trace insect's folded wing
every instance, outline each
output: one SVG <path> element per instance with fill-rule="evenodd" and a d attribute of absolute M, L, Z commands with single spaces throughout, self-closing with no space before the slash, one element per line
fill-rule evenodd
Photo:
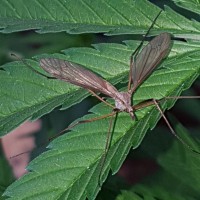
<path fill-rule="evenodd" d="M 132 75 L 132 84 L 133 82 L 132 92 L 136 91 L 135 90 L 147 77 L 156 67 L 160 62 L 169 52 L 171 44 L 171 38 L 169 33 L 162 33 L 156 37 L 147 44 L 138 55 L 135 60 L 134 64 L 133 62 Z"/>
<path fill-rule="evenodd" d="M 49 58 L 45 58 L 40 60 L 40 66 L 46 71 L 55 77 L 59 79 L 70 83 L 84 88 L 89 89 L 95 92 L 99 92 L 111 97 L 114 98 L 117 91 L 115 87 L 105 80 L 88 70 L 77 64 L 62 60 L 58 59 Z"/>

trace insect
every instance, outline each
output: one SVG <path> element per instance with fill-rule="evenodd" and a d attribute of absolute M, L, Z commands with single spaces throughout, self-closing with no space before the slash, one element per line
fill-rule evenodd
<path fill-rule="evenodd" d="M 130 68 L 129 77 L 128 88 L 126 92 L 120 92 L 111 84 L 107 81 L 88 70 L 82 66 L 74 63 L 59 59 L 51 58 L 44 58 L 40 60 L 40 66 L 46 71 L 56 78 L 70 83 L 81 87 L 86 89 L 100 100 L 109 106 L 113 108 L 113 112 L 106 115 L 88 120 L 83 120 L 75 123 L 68 127 L 65 131 L 75 126 L 80 123 L 90 122 L 108 117 L 116 116 L 117 113 L 122 112 L 127 112 L 133 120 L 136 118 L 134 111 L 141 108 L 145 107 L 149 105 L 156 105 L 156 106 L 165 120 L 172 133 L 185 145 L 191 149 L 182 139 L 178 137 L 168 122 L 158 104 L 155 100 L 151 100 L 147 102 L 143 102 L 137 105 L 132 104 L 131 100 L 134 93 L 137 89 L 143 82 L 153 71 L 161 61 L 164 58 L 168 55 L 170 49 L 171 43 L 171 38 L 169 33 L 162 33 L 156 37 L 152 40 L 140 51 L 141 46 L 143 45 L 143 40 L 137 49 L 132 53 L 130 61 Z M 110 145 L 112 124 L 113 118 L 111 118 L 109 127 L 108 132 L 107 140 L 105 146 L 105 151 L 102 157 L 102 166 L 103 166 Z M 116 105 L 114 106 L 97 95 L 97 93 L 102 93 L 114 99 Z M 155 19 L 145 36 L 148 34 L 155 21 L 159 15 Z M 100 177 L 101 175 L 102 168 L 100 170 Z"/>
<path fill-rule="evenodd" d="M 51 58 L 44 58 L 40 60 L 40 66 L 46 71 L 55 77 L 59 79 L 73 84 L 84 88 L 96 96 L 98 96 L 94 93 L 102 93 L 114 99 L 115 101 L 115 107 L 114 107 L 106 102 L 105 103 L 114 108 L 114 110 L 122 112 L 123 111 L 129 113 L 132 119 L 135 119 L 134 111 L 131 103 L 131 99 L 132 95 L 137 88 L 155 68 L 160 61 L 167 55 L 170 44 L 171 39 L 170 38 L 170 34 L 166 33 L 163 33 L 153 39 L 141 52 L 137 57 L 136 62 L 131 64 L 132 65 L 130 73 L 131 76 L 130 81 L 132 83 L 132 87 L 129 87 L 127 92 L 120 92 L 111 84 L 105 80 L 98 76 L 92 72 L 84 68 L 77 64 L 62 60 Z M 98 97 L 101 101 L 105 102 L 104 100 Z"/>
<path fill-rule="evenodd" d="M 161 33 L 147 44 L 140 53 L 136 53 L 135 61 L 131 58 L 128 89 L 127 92 L 120 92 L 111 84 L 107 81 L 88 70 L 77 64 L 63 60 L 51 58 L 44 58 L 40 60 L 40 65 L 45 71 L 49 73 L 56 78 L 70 83 L 81 87 L 86 89 L 100 100 L 105 103 L 109 106 L 113 108 L 113 112 L 109 114 L 96 118 L 90 120 L 80 121 L 76 123 L 64 130 L 65 131 L 68 129 L 73 127 L 79 123 L 95 121 L 96 120 L 102 119 L 107 117 L 114 116 L 119 112 L 127 112 L 133 120 L 136 118 L 134 111 L 135 107 L 131 103 L 131 99 L 133 94 L 141 83 L 148 77 L 160 62 L 168 53 L 170 48 L 171 42 L 171 38 L 169 33 Z M 102 158 L 102 166 L 104 165 L 105 159 L 110 145 L 111 139 L 112 119 L 111 117 L 105 149 L 104 155 Z M 95 93 L 101 93 L 114 99 L 115 101 L 115 106 L 114 106 L 107 102 Z M 155 104 L 158 106 L 155 101 L 149 101 L 150 105 Z M 140 106 L 147 106 L 146 102 Z M 101 176 L 102 167 L 101 167 L 99 176 Z M 162 112 L 160 108 L 160 112 Z"/>
<path fill-rule="evenodd" d="M 91 122 L 102 119 L 107 117 L 111 117 L 105 147 L 104 153 L 102 157 L 101 166 L 99 176 L 99 180 L 100 182 L 101 174 L 102 170 L 110 144 L 112 136 L 111 135 L 113 124 L 113 117 L 117 115 L 120 112 L 128 112 L 132 120 L 135 120 L 136 117 L 134 111 L 143 107 L 149 106 L 154 104 L 160 112 L 162 116 L 166 122 L 171 131 L 183 144 L 193 151 L 193 149 L 182 140 L 175 132 L 169 123 L 159 106 L 156 100 L 150 100 L 146 102 L 143 102 L 138 105 L 132 105 L 132 97 L 134 93 L 137 89 L 144 81 L 153 71 L 157 66 L 168 54 L 170 50 L 171 44 L 171 38 L 170 34 L 165 32 L 166 33 L 162 33 L 154 38 L 140 51 L 139 50 L 143 44 L 143 40 L 137 49 L 132 53 L 130 61 L 130 66 L 128 88 L 126 92 L 120 92 L 111 84 L 91 71 L 78 64 L 63 60 L 52 58 L 44 58 L 40 60 L 40 66 L 47 72 L 56 78 L 70 83 L 81 87 L 87 90 L 101 101 L 113 108 L 113 112 L 103 116 L 87 120 L 78 121 L 65 129 L 61 132 L 64 132 L 81 123 Z M 99 96 L 98 97 L 97 93 L 101 93 L 107 96 L 112 98 L 115 102 L 115 106 L 112 105 Z M 160 13 L 159 13 L 152 24 L 145 36 L 146 37 L 156 20 Z"/>

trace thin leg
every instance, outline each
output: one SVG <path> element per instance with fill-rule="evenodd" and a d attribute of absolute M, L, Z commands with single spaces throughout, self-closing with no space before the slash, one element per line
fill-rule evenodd
<path fill-rule="evenodd" d="M 114 109 L 115 109 L 115 107 L 109 103 L 104 100 L 103 98 L 99 97 L 96 93 L 89 89 L 87 90 L 98 99 L 103 102 L 110 107 Z"/>
<path fill-rule="evenodd" d="M 146 100 L 148 101 L 145 101 L 133 106 L 133 109 L 134 111 L 139 110 L 146 107 L 151 106 L 156 104 L 151 100 Z"/>
<path fill-rule="evenodd" d="M 49 142 L 50 142 L 54 139 L 63 134 L 65 133 L 63 132 L 65 132 L 76 126 L 80 124 L 87 123 L 99 120 L 115 115 L 117 111 L 113 111 L 113 112 L 102 116 L 90 119 L 78 121 L 69 126 L 68 127 L 57 134 L 56 135 L 56 136 L 49 138 L 48 141 L 45 142 L 41 144 L 40 143 L 41 147 L 45 145 Z M 32 152 L 32 150 L 28 151 L 26 151 L 10 157 L 10 159 L 17 157 L 24 154 Z"/>
<path fill-rule="evenodd" d="M 154 100 L 156 99 L 149 100 L 145 102 L 141 102 L 140 104 L 133 106 L 134 111 L 135 110 L 139 110 L 146 107 L 150 106 L 155 105 L 158 110 L 160 113 L 162 117 L 165 121 L 165 122 L 173 135 L 186 147 L 191 151 L 195 153 L 196 153 L 200 154 L 200 152 L 199 152 L 195 150 L 190 146 L 181 138 L 178 136 L 167 119 L 165 116 L 158 103 L 159 102 L 165 99 L 169 99 L 174 97 L 167 97 L 165 98 L 164 98 L 160 100 Z M 175 97 L 178 99 L 189 98 L 189 96 L 187 97 L 188 96 L 183 96 L 181 97 Z M 197 96 L 197 98 L 200 98 L 200 96 Z"/>
<path fill-rule="evenodd" d="M 78 121 L 69 126 L 60 132 L 55 136 L 49 139 L 49 142 L 61 135 L 65 133 L 63 132 L 65 132 L 71 129 L 80 124 L 92 122 L 99 120 L 115 115 L 117 111 L 113 111 L 113 112 L 102 116 L 90 119 L 89 119 Z"/>
<path fill-rule="evenodd" d="M 132 68 L 135 66 L 133 66 L 135 62 L 135 59 L 134 60 L 133 57 L 136 58 L 139 52 L 139 51 L 141 48 L 145 40 L 145 39 L 154 25 L 156 21 L 160 14 L 161 14 L 162 10 L 161 10 L 155 18 L 152 23 L 148 30 L 144 36 L 143 39 L 139 45 L 136 49 L 131 55 L 130 58 L 130 64 L 129 77 L 128 88 L 128 92 L 131 88 L 131 83 L 134 78 L 132 73 Z M 134 74 L 136 73 L 135 71 Z"/>
<path fill-rule="evenodd" d="M 171 99 L 200 99 L 200 96 L 168 96 L 170 97 L 165 97 L 159 100 L 156 100 L 158 103 L 164 101 L 162 100 Z M 154 101 L 152 100 L 147 100 L 145 101 L 133 106 L 133 110 L 139 110 L 146 107 L 153 105 L 155 105 Z"/>
<path fill-rule="evenodd" d="M 163 100 L 163 99 L 156 101 L 158 100 L 153 99 L 145 102 L 143 102 L 133 107 L 134 110 L 138 110 L 152 105 L 155 105 L 163 118 L 165 121 L 172 134 L 186 147 L 190 150 L 195 153 L 200 154 L 200 152 L 199 152 L 195 150 L 179 137 L 174 130 L 169 122 L 165 116 L 158 103 L 158 102 Z M 198 98 L 200 98 L 199 95 Z M 185 97 L 184 95 L 183 98 Z"/>
<path fill-rule="evenodd" d="M 133 56 L 131 55 L 130 61 L 130 65 L 128 66 L 130 66 L 129 73 L 129 78 L 128 87 L 128 91 L 132 90 L 131 89 L 132 77 L 133 60 Z"/>
<path fill-rule="evenodd" d="M 101 177 L 103 169 L 106 159 L 107 155 L 112 139 L 112 135 L 113 121 L 115 122 L 117 117 L 118 112 L 114 113 L 116 114 L 114 117 L 114 114 L 110 120 L 109 127 L 107 135 L 106 144 L 104 150 L 104 152 L 101 159 L 100 164 L 100 169 L 98 183 L 101 188 Z"/>
<path fill-rule="evenodd" d="M 173 135 L 186 147 L 193 152 L 200 154 L 200 152 L 199 152 L 195 150 L 184 141 L 183 142 L 182 138 L 179 137 L 174 130 L 165 116 L 156 100 L 154 98 L 153 101 L 157 108 L 161 114 L 166 123 L 170 130 Z"/>
<path fill-rule="evenodd" d="M 167 97 L 164 97 L 164 99 L 199 99 L 200 97 L 200 96 L 171 96 Z"/>

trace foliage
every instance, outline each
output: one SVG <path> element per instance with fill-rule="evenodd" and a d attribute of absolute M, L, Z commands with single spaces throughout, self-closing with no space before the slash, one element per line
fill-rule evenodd
<path fill-rule="evenodd" d="M 91 47 L 76 47 L 72 44 L 72 48 L 63 50 L 62 54 L 52 48 L 51 54 L 45 50 L 32 59 L 26 59 L 24 63 L 20 61 L 12 62 L 1 65 L 4 70 L 0 70 L 0 103 L 0 136 L 4 135 L 28 119 L 35 120 L 57 108 L 66 109 L 75 106 L 90 95 L 84 90 L 59 80 L 50 80 L 30 70 L 25 64 L 31 65 L 39 71 L 43 73 L 38 64 L 38 59 L 45 57 L 53 57 L 65 59 L 82 65 L 98 74 L 116 86 L 120 90 L 125 90 L 129 68 L 130 56 L 140 42 L 132 40 L 123 40 L 123 43 L 113 42 L 96 44 Z M 28 167 L 30 172 L 22 178 L 9 186 L 4 194 L 11 199 L 86 199 L 95 199 L 100 189 L 98 182 L 99 172 L 104 151 L 109 122 L 109 119 L 105 119 L 77 126 L 69 133 L 57 138 L 48 146 L 49 150 L 31 162 Z M 71 34 L 92 33 L 104 33 L 110 36 L 127 34 L 145 34 L 160 9 L 147 1 L 112 1 L 108 0 L 94 1 L 90 0 L 74 1 L 49 1 L 45 0 L 29 1 L 22 0 L 18 1 L 4 0 L 0 4 L 0 25 L 2 33 L 12 33 L 18 31 L 35 29 L 37 33 L 55 33 L 64 31 Z M 200 39 L 200 23 L 185 18 L 166 6 L 164 10 L 158 19 L 150 35 L 166 31 L 176 36 L 187 39 L 187 42 L 174 41 L 170 54 L 159 66 L 157 70 L 142 84 L 133 96 L 134 105 L 144 100 L 155 98 L 159 100 L 167 96 L 177 96 L 184 90 L 188 89 L 198 76 L 200 71 L 199 59 L 200 55 L 200 47 L 199 42 L 191 39 Z M 102 173 L 102 183 L 106 179 L 111 168 L 113 174 L 117 172 L 131 148 L 135 149 L 140 145 L 147 131 L 154 128 L 161 115 L 154 106 L 135 111 L 138 121 L 132 121 L 127 113 L 119 113 L 111 144 Z M 102 103 L 94 106 L 82 119 L 90 119 L 111 112 L 111 109 Z M 139 193 L 147 190 L 153 197 L 155 190 L 164 194 L 168 197 L 171 191 L 167 191 L 165 186 L 148 189 L 143 183 L 135 187 L 134 192 Z M 171 108 L 174 104 L 175 99 L 167 100 L 163 99 L 160 103 L 163 110 Z M 165 160 L 156 157 L 161 166 L 167 169 L 169 159 Z M 172 156 L 175 151 L 172 147 L 169 151 Z M 196 156 L 193 156 L 191 162 L 195 162 Z M 132 196 L 128 191 L 123 194 Z M 184 163 L 180 163 L 181 167 L 186 167 Z M 66 36 L 69 41 L 71 36 Z M 159 185 L 159 181 L 153 184 Z M 117 199 L 123 199 L 119 195 Z M 88 36 L 92 40 L 93 36 Z M 164 173 L 163 177 L 168 176 Z"/>

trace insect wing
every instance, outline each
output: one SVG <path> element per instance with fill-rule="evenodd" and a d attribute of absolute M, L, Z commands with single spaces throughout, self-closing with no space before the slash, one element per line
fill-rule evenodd
<path fill-rule="evenodd" d="M 133 86 L 131 92 L 133 93 L 137 88 L 147 77 L 147 76 L 151 74 L 152 72 L 160 62 L 169 52 L 169 51 L 171 44 L 171 38 L 169 33 L 162 33 L 156 37 L 147 44 L 138 55 L 136 58 L 132 68 L 132 80 Z"/>
<path fill-rule="evenodd" d="M 116 88 L 108 82 L 90 71 L 77 64 L 70 62 L 58 59 L 50 58 L 45 58 L 40 60 L 40 66 L 46 71 L 55 77 L 59 79 L 70 83 L 84 88 L 89 89 L 95 92 L 99 92 L 104 94 L 113 98 L 115 97 L 116 92 L 118 92 Z"/>

